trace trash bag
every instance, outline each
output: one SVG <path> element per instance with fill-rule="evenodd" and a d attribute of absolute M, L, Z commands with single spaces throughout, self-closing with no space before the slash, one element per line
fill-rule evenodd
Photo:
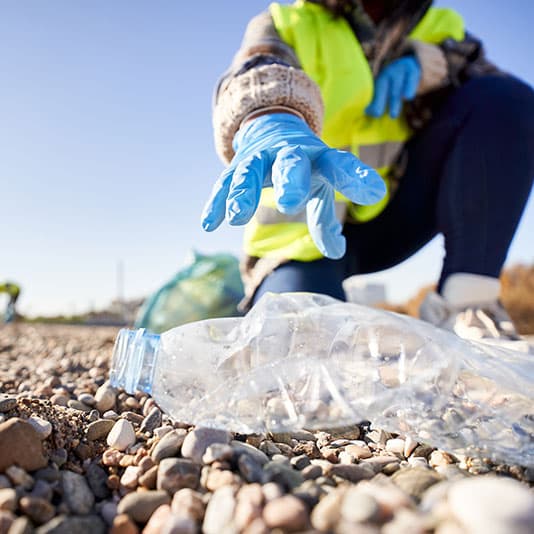
<path fill-rule="evenodd" d="M 192 250 L 189 262 L 171 279 L 146 300 L 139 311 L 135 323 L 135 328 L 145 328 L 152 332 L 159 333 L 185 323 L 211 318 L 222 317 L 231 317 L 239 315 L 237 306 L 244 295 L 243 285 L 240 276 L 238 259 L 232 255 L 223 253 L 211 255 L 204 255 Z"/>
<path fill-rule="evenodd" d="M 220 318 L 183 325 L 158 336 L 123 330 L 117 340 L 112 363 L 111 380 L 113 385 L 150 392 L 162 409 L 179 421 L 249 433 L 305 428 L 326 429 L 369 420 L 381 427 L 453 452 L 485 456 L 523 465 L 534 465 L 534 369 L 532 355 L 464 340 L 455 335 L 413 318 L 309 293 L 265 294 L 244 318 Z"/>

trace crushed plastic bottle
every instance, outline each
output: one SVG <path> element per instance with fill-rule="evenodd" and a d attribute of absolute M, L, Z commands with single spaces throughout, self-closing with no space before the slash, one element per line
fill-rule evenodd
<path fill-rule="evenodd" d="M 162 409 L 178 421 L 248 433 L 304 428 L 325 429 L 368 420 L 385 429 L 404 434 L 451 452 L 483 456 L 527 466 L 534 466 L 534 362 L 528 354 L 470 342 L 418 320 L 310 293 L 266 294 L 244 318 L 211 319 L 183 325 L 158 336 L 142 331 L 121 331 L 115 344 L 110 382 L 131 392 L 138 389 L 152 394 Z"/>

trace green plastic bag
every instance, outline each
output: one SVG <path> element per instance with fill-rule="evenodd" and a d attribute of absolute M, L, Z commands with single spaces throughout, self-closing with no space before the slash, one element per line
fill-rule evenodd
<path fill-rule="evenodd" d="M 240 315 L 237 309 L 238 304 L 244 295 L 243 285 L 240 276 L 238 259 L 232 255 L 228 254 L 202 255 L 193 250 L 190 262 L 171 279 L 146 300 L 140 309 L 135 324 L 135 328 L 146 328 L 152 332 L 159 333 L 185 323 L 211 318 L 236 316 Z"/>

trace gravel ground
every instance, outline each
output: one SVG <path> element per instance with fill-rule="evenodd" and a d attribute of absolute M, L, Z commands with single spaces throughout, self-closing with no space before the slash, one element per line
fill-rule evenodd
<path fill-rule="evenodd" d="M 170 421 L 147 394 L 130 395 L 113 389 L 105 382 L 116 329 L 38 325 L 12 325 L 0 327 L 0 534 L 47 533 L 186 534 L 199 532 L 214 533 L 321 532 L 366 534 L 473 533 L 527 534 L 534 531 L 534 470 L 517 466 L 495 465 L 481 459 L 458 457 L 366 424 L 315 433 L 303 430 L 271 435 L 238 435 Z"/>

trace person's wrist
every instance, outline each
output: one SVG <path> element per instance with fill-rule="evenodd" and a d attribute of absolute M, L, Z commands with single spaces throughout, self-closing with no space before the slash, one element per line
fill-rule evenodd
<path fill-rule="evenodd" d="M 292 108 L 285 106 L 271 106 L 263 108 L 254 111 L 246 115 L 241 122 L 240 127 L 241 128 L 247 123 L 263 115 L 279 113 L 286 113 L 291 114 L 303 120 L 305 120 L 303 115 L 299 112 Z"/>

